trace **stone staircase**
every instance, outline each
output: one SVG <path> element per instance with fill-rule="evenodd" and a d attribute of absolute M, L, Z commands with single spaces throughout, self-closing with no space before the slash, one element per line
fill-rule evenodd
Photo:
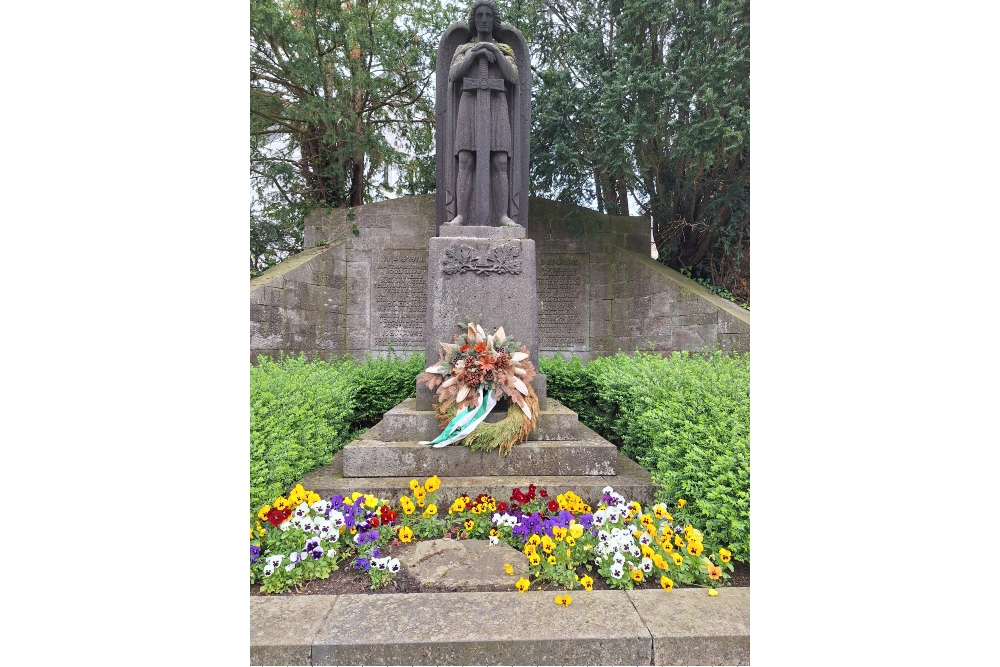
<path fill-rule="evenodd" d="M 577 414 L 551 398 L 545 400 L 536 428 L 525 442 L 515 446 L 509 455 L 501 456 L 496 452 L 474 452 L 458 444 L 436 449 L 418 442 L 433 439 L 441 430 L 432 410 L 418 410 L 417 398 L 403 401 L 385 414 L 382 420 L 335 455 L 332 463 L 305 475 L 300 484 L 324 497 L 350 491 L 370 492 L 391 499 L 410 493 L 409 481 L 417 477 L 421 482 L 435 474 L 443 481 L 438 499 L 449 502 L 463 493 L 473 496 L 486 492 L 499 500 L 507 500 L 514 487 L 526 488 L 530 482 L 554 495 L 571 490 L 593 506 L 598 503 L 606 486 L 610 486 L 627 498 L 645 504 L 653 500 L 653 485 L 648 472 L 618 452 L 615 446 L 578 421 Z M 494 421 L 504 418 L 505 411 L 498 408 L 489 417 Z"/>

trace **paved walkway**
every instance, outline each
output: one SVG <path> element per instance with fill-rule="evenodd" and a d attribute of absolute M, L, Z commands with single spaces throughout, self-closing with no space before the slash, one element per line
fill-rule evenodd
<path fill-rule="evenodd" d="M 749 665 L 750 647 L 750 588 L 724 588 L 711 598 L 704 589 L 569 592 L 573 600 L 569 607 L 556 606 L 553 591 L 410 594 L 251 597 L 250 663 L 256 665 Z"/>

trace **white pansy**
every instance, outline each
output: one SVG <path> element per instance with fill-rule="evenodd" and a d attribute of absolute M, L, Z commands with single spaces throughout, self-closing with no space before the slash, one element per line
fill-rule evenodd
<path fill-rule="evenodd" d="M 302 556 L 299 552 L 291 552 L 289 555 L 289 559 L 293 565 L 301 560 Z"/>
<path fill-rule="evenodd" d="M 279 525 L 279 530 L 286 532 L 292 527 L 291 522 L 292 521 L 286 521 Z"/>
<path fill-rule="evenodd" d="M 617 563 L 614 563 L 609 570 L 610 575 L 616 579 L 621 579 L 624 573 L 622 566 Z"/>
<path fill-rule="evenodd" d="M 331 523 L 334 527 L 339 528 L 345 525 L 345 521 L 344 516 L 341 512 L 336 510 L 332 510 L 329 515 L 329 519 Z"/>
<path fill-rule="evenodd" d="M 652 536 L 648 533 L 643 533 L 639 539 L 640 544 L 649 546 L 653 541 Z"/>
<path fill-rule="evenodd" d="M 622 553 L 616 552 L 613 556 L 613 561 L 620 565 L 624 565 L 626 559 Z"/>
<path fill-rule="evenodd" d="M 613 489 L 611 486 L 607 486 L 602 489 L 602 494 L 609 494 L 613 493 Z"/>
<path fill-rule="evenodd" d="M 292 571 L 295 567 L 297 565 L 294 563 L 289 563 L 289 564 L 285 566 L 285 570 L 288 572 Z"/>
<path fill-rule="evenodd" d="M 267 563 L 272 566 L 273 569 L 279 566 L 284 558 L 283 554 L 272 555 L 267 557 Z"/>
<path fill-rule="evenodd" d="M 321 514 L 325 514 L 333 505 L 327 500 L 319 500 L 311 505 L 311 507 L 316 513 Z"/>
<path fill-rule="evenodd" d="M 274 566 L 272 566 L 269 562 L 263 569 L 263 573 L 265 577 L 269 577 L 273 574 L 274 570 Z"/>
<path fill-rule="evenodd" d="M 647 557 L 643 557 L 640 566 L 643 571 L 647 573 L 651 572 L 653 568 L 653 563 L 651 559 Z"/>
<path fill-rule="evenodd" d="M 321 518 L 316 518 L 313 522 L 314 528 L 312 529 L 322 537 L 327 538 L 333 534 L 333 528 L 332 524 L 329 520 Z"/>
<path fill-rule="evenodd" d="M 400 562 L 398 558 L 392 558 L 388 564 L 388 568 L 390 572 L 397 573 L 401 570 L 401 566 Z"/>
<path fill-rule="evenodd" d="M 489 542 L 491 546 L 496 546 L 499 542 L 499 538 L 496 536 L 490 536 L 489 538 Z"/>
<path fill-rule="evenodd" d="M 309 513 L 309 506 L 304 500 L 294 511 L 294 515 L 297 517 L 306 517 Z"/>

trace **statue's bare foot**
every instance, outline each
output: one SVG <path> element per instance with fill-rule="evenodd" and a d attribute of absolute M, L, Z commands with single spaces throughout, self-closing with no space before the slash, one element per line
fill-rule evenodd
<path fill-rule="evenodd" d="M 461 226 L 463 223 L 463 217 L 460 215 L 449 221 L 442 222 L 443 225 L 452 226 Z"/>
<path fill-rule="evenodd" d="M 500 218 L 500 225 L 503 226 L 521 226 L 510 218 L 505 215 Z"/>

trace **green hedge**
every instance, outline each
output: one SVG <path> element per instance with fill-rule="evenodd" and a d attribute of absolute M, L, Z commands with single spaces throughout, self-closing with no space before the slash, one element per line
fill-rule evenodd
<path fill-rule="evenodd" d="M 673 504 L 681 497 L 689 501 L 685 514 L 709 535 L 733 552 L 735 559 L 749 563 L 749 411 L 749 354 L 728 356 L 717 351 L 703 354 L 677 353 L 667 357 L 646 353 L 597 358 L 585 365 L 578 359 L 541 359 L 541 371 L 547 375 L 548 394 L 577 412 L 583 422 L 609 440 L 621 445 L 622 452 L 650 471 L 657 488 L 657 499 Z"/>
<path fill-rule="evenodd" d="M 415 395 L 415 378 L 424 368 L 423 355 L 418 353 L 406 360 L 396 357 L 359 362 L 348 358 L 307 362 L 303 355 L 275 360 L 261 356 L 257 366 L 250 365 L 251 420 L 250 431 L 250 505 L 252 514 L 261 505 L 286 492 L 305 474 L 316 468 L 329 463 L 333 455 L 363 431 L 379 421 L 383 413 L 404 399 Z"/>

